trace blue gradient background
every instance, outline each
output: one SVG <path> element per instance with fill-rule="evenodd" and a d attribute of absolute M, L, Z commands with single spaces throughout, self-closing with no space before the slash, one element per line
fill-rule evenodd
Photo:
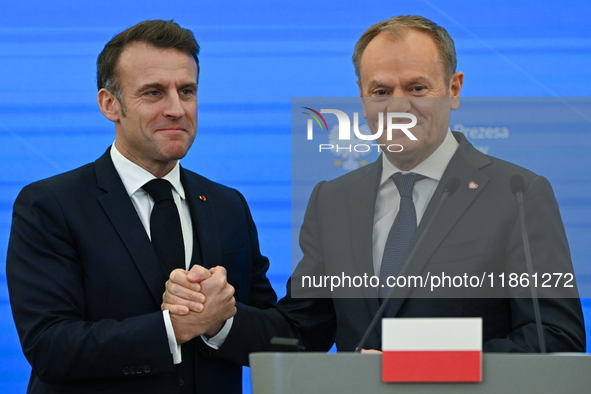
<path fill-rule="evenodd" d="M 375 2 L 368 5 L 358 1 L 244 2 L 162 1 L 61 1 L 49 2 L 24 0 L 1 2 L 0 8 L 0 244 L 0 393 L 25 393 L 30 368 L 21 351 L 10 311 L 4 266 L 13 201 L 25 184 L 74 168 L 96 159 L 114 139 L 114 127 L 102 116 L 96 104 L 95 60 L 105 43 L 117 32 L 144 19 L 172 19 L 193 30 L 202 48 L 199 94 L 199 128 L 197 140 L 183 165 L 217 181 L 238 188 L 246 195 L 259 230 L 262 250 L 271 260 L 270 279 L 281 296 L 290 270 L 290 97 L 351 97 L 359 95 L 350 59 L 355 41 L 369 25 L 396 14 L 421 14 L 446 27 L 456 42 L 459 69 L 466 73 L 463 96 L 482 97 L 586 97 L 591 89 L 591 6 L 585 1 L 468 1 L 464 0 Z M 536 163 L 550 163 L 550 180 L 557 188 L 562 176 L 579 183 L 570 189 L 557 191 L 574 256 L 588 262 L 591 252 L 588 241 L 591 235 L 591 186 L 588 161 L 579 148 L 574 158 L 570 151 L 581 144 L 589 146 L 591 135 L 584 134 L 565 140 L 558 131 L 550 135 L 529 135 L 536 147 L 521 153 L 516 163 L 536 170 Z M 562 174 L 560 161 L 577 159 L 576 173 Z M 591 302 L 584 300 L 587 321 L 591 321 Z"/>

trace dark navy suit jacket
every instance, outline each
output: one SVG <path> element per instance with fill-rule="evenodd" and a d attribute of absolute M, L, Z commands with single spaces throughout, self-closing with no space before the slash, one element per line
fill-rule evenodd
<path fill-rule="evenodd" d="M 183 347 L 183 363 L 178 367 L 173 365 L 160 306 L 167 276 L 159 264 L 153 248 L 107 151 L 98 161 L 72 171 L 25 186 L 15 202 L 7 261 L 7 276 L 12 310 L 24 353 L 32 367 L 28 393 L 68 392 L 84 393 L 103 390 L 109 392 L 176 393 L 194 384 L 198 393 L 241 392 L 241 365 L 206 357 L 208 350 L 199 337 Z M 181 169 L 181 181 L 185 190 L 194 228 L 195 248 L 192 261 L 208 267 L 223 265 L 227 270 L 229 283 L 235 287 L 237 302 L 266 310 L 276 302 L 276 296 L 267 279 L 268 260 L 260 254 L 256 229 L 245 201 L 239 192 L 210 181 L 190 171 Z M 188 383 L 184 387 L 179 385 L 180 379 Z"/>

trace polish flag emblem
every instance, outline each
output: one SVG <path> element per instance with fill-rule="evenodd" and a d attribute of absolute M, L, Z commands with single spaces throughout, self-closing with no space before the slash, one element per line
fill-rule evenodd
<path fill-rule="evenodd" d="M 383 318 L 382 323 L 382 381 L 387 382 L 482 382 L 482 318 Z"/>
<path fill-rule="evenodd" d="M 476 189 L 478 188 L 478 184 L 477 184 L 473 181 L 469 182 L 469 186 L 468 184 L 469 189 Z"/>

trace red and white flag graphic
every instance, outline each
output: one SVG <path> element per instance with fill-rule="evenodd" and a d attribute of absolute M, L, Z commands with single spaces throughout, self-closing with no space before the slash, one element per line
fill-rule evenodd
<path fill-rule="evenodd" d="M 382 323 L 382 381 L 387 382 L 480 382 L 482 378 L 482 318 L 383 318 Z"/>

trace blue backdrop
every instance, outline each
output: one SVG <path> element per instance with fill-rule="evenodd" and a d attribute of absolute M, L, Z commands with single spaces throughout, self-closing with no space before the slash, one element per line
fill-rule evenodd
<path fill-rule="evenodd" d="M 355 41 L 369 25 L 396 14 L 421 14 L 446 27 L 456 42 L 459 69 L 465 72 L 463 96 L 482 97 L 586 97 L 591 88 L 591 8 L 586 1 L 485 0 L 477 2 L 464 0 L 367 2 L 346 0 L 334 1 L 304 1 L 281 4 L 275 1 L 248 2 L 233 0 L 224 2 L 131 0 L 88 2 L 65 0 L 51 2 L 24 0 L 16 2 L 4 0 L 0 6 L 0 165 L 0 393 L 24 393 L 31 369 L 22 354 L 10 312 L 4 267 L 13 201 L 23 185 L 94 161 L 114 139 L 114 127 L 102 116 L 96 104 L 95 61 L 100 50 L 115 33 L 144 19 L 172 19 L 193 30 L 202 48 L 199 94 L 199 130 L 195 145 L 182 164 L 217 181 L 237 188 L 245 194 L 259 229 L 262 251 L 271 258 L 270 279 L 281 296 L 290 268 L 290 97 L 353 97 L 359 94 L 350 58 Z M 591 254 L 587 241 L 591 235 L 589 161 L 581 160 L 574 173 L 564 174 L 570 183 L 577 182 L 574 195 L 557 191 L 569 236 L 576 242 L 579 264 L 586 264 Z M 591 135 L 580 133 L 562 139 L 559 128 L 554 136 L 554 149 L 531 149 L 514 161 L 527 167 L 532 163 L 556 162 L 549 180 L 561 182 L 561 161 L 568 160 L 571 149 L 589 143 Z M 587 320 L 591 322 L 591 305 L 584 299 Z M 531 132 L 532 144 L 540 140 Z"/>

